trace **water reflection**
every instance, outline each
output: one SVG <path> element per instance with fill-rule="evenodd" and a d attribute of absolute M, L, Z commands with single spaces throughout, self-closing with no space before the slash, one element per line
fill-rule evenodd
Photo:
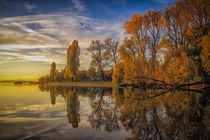
<path fill-rule="evenodd" d="M 104 93 L 106 92 L 105 89 L 103 89 L 96 94 L 96 97 L 91 99 L 91 106 L 92 110 L 88 118 L 88 120 L 90 123 L 92 127 L 97 128 L 95 129 L 101 131 L 101 127 L 103 126 L 105 130 L 106 131 L 110 132 L 119 130 L 120 128 L 119 123 L 118 125 L 119 112 L 115 104 L 114 103 L 113 99 L 109 96 L 104 96 L 105 94 L 107 95 L 111 95 L 110 92 Z"/>
<path fill-rule="evenodd" d="M 80 120 L 79 107 L 80 103 L 78 99 L 78 94 L 77 96 L 76 88 L 68 88 L 70 89 L 66 89 L 65 88 L 64 93 L 66 99 L 67 109 L 67 116 L 69 124 L 73 124 L 72 125 L 73 128 L 77 128 L 78 126 L 78 124 Z"/>
<path fill-rule="evenodd" d="M 79 114 L 80 105 L 79 96 L 83 96 L 89 99 L 91 109 L 87 120 L 92 127 L 98 131 L 114 132 L 119 131 L 123 128 L 127 131 L 131 132 L 131 136 L 126 137 L 127 140 L 145 139 L 190 139 L 209 139 L 210 125 L 209 118 L 210 114 L 209 99 L 209 94 L 192 93 L 188 91 L 183 92 L 179 91 L 162 91 L 153 90 L 141 91 L 131 88 L 120 89 L 116 88 L 111 89 L 107 88 L 94 88 L 64 87 L 40 85 L 39 87 L 41 91 L 49 91 L 52 105 L 56 104 L 56 96 L 60 95 L 65 98 L 67 107 L 67 117 L 69 122 L 73 128 L 77 128 L 79 126 L 80 118 L 80 112 Z"/>

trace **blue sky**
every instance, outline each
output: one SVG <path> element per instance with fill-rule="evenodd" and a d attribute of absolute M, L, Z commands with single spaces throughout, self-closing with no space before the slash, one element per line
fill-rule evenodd
<path fill-rule="evenodd" d="M 66 50 L 73 40 L 78 40 L 81 50 L 80 61 L 82 70 L 88 68 L 90 60 L 90 56 L 87 54 L 86 49 L 89 45 L 91 41 L 96 39 L 103 40 L 107 37 L 112 37 L 121 40 L 124 38 L 123 24 L 133 13 L 142 13 L 146 10 L 150 9 L 161 9 L 164 4 L 171 5 L 173 4 L 173 0 L 0 0 L 0 80 L 11 79 L 35 79 L 41 75 L 49 72 L 50 64 L 55 60 L 59 69 L 64 67 L 66 62 Z"/>
<path fill-rule="evenodd" d="M 154 9 L 158 9 L 162 8 L 163 4 L 165 4 L 169 5 L 173 4 L 173 0 L 0 0 L 0 17 L 4 17 L 21 16 L 27 15 L 48 14 L 56 13 L 60 12 L 79 13 L 82 15 L 87 16 L 94 18 L 105 19 L 110 19 L 122 17 L 125 18 L 129 18 L 132 14 L 137 12 L 140 13 L 150 8 Z"/>

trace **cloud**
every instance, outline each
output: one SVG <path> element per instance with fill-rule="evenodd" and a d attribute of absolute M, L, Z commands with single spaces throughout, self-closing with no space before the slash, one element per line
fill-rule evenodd
<path fill-rule="evenodd" d="M 11 61 L 17 61 L 15 60 L 24 61 L 46 61 L 48 60 L 51 64 L 51 61 L 55 61 L 59 64 L 65 63 L 66 57 L 66 52 L 67 48 L 73 40 L 78 40 L 81 50 L 81 57 L 80 59 L 82 63 L 80 67 L 87 67 L 90 59 L 87 59 L 88 55 L 86 55 L 86 49 L 89 45 L 91 41 L 97 39 L 102 40 L 108 37 L 118 38 L 122 39 L 123 37 L 122 21 L 116 20 L 109 20 L 95 19 L 88 17 L 75 14 L 67 13 L 60 13 L 58 14 L 46 14 L 38 15 L 22 16 L 5 18 L 1 18 L 0 23 L 0 57 L 4 57 L 4 59 L 1 63 Z M 8 53 L 18 53 L 18 59 L 9 57 Z M 9 59 L 5 59 L 7 57 Z"/>
<path fill-rule="evenodd" d="M 78 10 L 79 11 L 84 11 L 85 10 L 85 6 L 82 4 L 80 0 L 72 0 L 73 5 L 74 3 L 74 8 Z"/>
<path fill-rule="evenodd" d="M 90 39 L 102 39 L 106 36 L 122 37 L 123 33 L 122 28 L 122 21 L 107 20 L 103 20 L 95 19 L 83 16 L 73 15 L 66 13 L 58 14 L 38 15 L 18 17 L 6 18 L 2 18 L 0 22 L 0 44 L 17 44 L 40 45 L 56 45 L 58 46 L 69 45 L 72 40 L 77 39 L 85 40 Z M 80 44 L 84 44 L 83 40 Z M 92 40 L 89 40 L 89 44 L 90 42 Z"/>
<path fill-rule="evenodd" d="M 36 62 L 41 61 L 50 63 L 54 61 L 55 61 L 59 64 L 65 64 L 66 60 L 64 59 L 66 54 L 66 48 L 59 48 L 47 46 L 33 46 L 15 45 L 0 45 L 0 55 L 1 61 L 0 63 L 12 62 L 17 61 L 15 62 L 34 61 Z"/>
<path fill-rule="evenodd" d="M 28 12 L 32 12 L 36 7 L 37 9 L 37 6 L 32 4 L 24 3 L 24 5 L 26 9 Z"/>

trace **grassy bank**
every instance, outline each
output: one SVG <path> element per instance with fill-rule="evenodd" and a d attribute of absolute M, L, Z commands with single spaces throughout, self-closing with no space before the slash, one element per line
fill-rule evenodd
<path fill-rule="evenodd" d="M 96 81 L 92 82 L 52 82 L 46 83 L 47 85 L 60 86 L 73 86 L 88 87 L 115 87 L 115 85 L 113 85 L 111 81 L 105 81 L 107 82 L 99 81 Z"/>

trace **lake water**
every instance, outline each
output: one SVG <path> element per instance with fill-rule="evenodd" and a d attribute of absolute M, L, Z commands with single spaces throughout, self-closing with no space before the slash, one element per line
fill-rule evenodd
<path fill-rule="evenodd" d="M 79 87 L 63 87 L 55 86 L 33 85 L 0 84 L 0 140 L 7 140 L 15 139 L 38 140 L 40 139 L 45 140 L 78 140 L 114 140 L 157 139 L 179 139 L 183 140 L 204 139 L 209 139 L 210 133 L 210 117 L 209 94 L 190 92 L 152 90 L 142 91 L 131 88 L 120 89 L 116 88 L 101 88 Z"/>

